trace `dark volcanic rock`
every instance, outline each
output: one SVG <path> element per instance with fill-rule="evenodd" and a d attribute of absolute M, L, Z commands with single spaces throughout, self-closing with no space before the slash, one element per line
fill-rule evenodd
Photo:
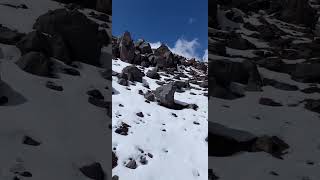
<path fill-rule="evenodd" d="M 249 60 L 245 60 L 244 62 L 234 62 L 221 60 L 214 60 L 216 61 L 211 61 L 209 65 L 209 75 L 210 77 L 214 77 L 217 83 L 224 86 L 229 86 L 231 82 L 237 82 L 246 85 L 251 86 L 246 90 L 252 90 L 259 91 L 262 84 L 262 81 L 258 70 L 256 65 Z"/>
<path fill-rule="evenodd" d="M 129 66 L 125 67 L 122 71 L 122 74 L 126 76 L 129 81 L 135 82 L 135 81 L 143 83 L 142 82 L 142 77 L 144 77 L 144 73 L 139 69 L 135 66 Z"/>
<path fill-rule="evenodd" d="M 291 73 L 292 78 L 298 81 L 304 82 L 307 83 L 320 83 L 320 63 L 316 63 L 312 64 L 302 63 L 303 64 L 298 64 L 295 66 L 295 70 Z"/>
<path fill-rule="evenodd" d="M 157 88 L 154 92 L 154 94 L 156 98 L 160 103 L 161 104 L 167 107 L 175 107 L 174 94 L 177 88 L 173 83 L 170 83 Z"/>
<path fill-rule="evenodd" d="M 46 83 L 46 87 L 53 90 L 58 91 L 63 91 L 63 87 L 58 85 L 51 81 L 49 81 Z"/>
<path fill-rule="evenodd" d="M 149 70 L 146 74 L 147 77 L 154 79 L 160 79 L 160 75 L 158 74 L 156 69 L 151 69 L 153 70 Z"/>
<path fill-rule="evenodd" d="M 15 45 L 23 36 L 23 34 L 16 31 L 10 29 L 6 27 L 3 27 L 0 23 L 0 43 L 12 45 Z"/>
<path fill-rule="evenodd" d="M 89 90 L 87 93 L 88 95 L 92 97 L 97 99 L 102 100 L 104 99 L 104 97 L 100 91 L 96 89 L 92 89 L 94 90 Z"/>
<path fill-rule="evenodd" d="M 309 99 L 305 100 L 306 104 L 305 102 L 305 108 L 311 111 L 318 113 L 320 113 L 320 100 Z"/>
<path fill-rule="evenodd" d="M 29 52 L 20 58 L 16 63 L 21 69 L 27 72 L 31 73 L 35 75 L 44 76 L 50 76 L 51 74 L 50 70 L 51 70 L 50 64 L 51 65 L 49 58 L 48 58 L 43 54 L 39 52 Z"/>
<path fill-rule="evenodd" d="M 268 85 L 273 86 L 273 87 L 281 90 L 290 91 L 296 91 L 300 89 L 297 86 L 288 84 L 286 83 L 279 82 L 275 80 L 266 78 L 264 78 L 263 81 L 264 85 Z"/>
<path fill-rule="evenodd" d="M 115 153 L 116 152 L 112 152 L 112 169 L 118 165 L 117 160 L 118 162 L 118 158 Z"/>
<path fill-rule="evenodd" d="M 284 8 L 281 13 L 280 19 L 287 22 L 292 23 L 299 24 L 303 24 L 309 27 L 313 28 L 315 25 L 318 19 L 317 20 L 318 16 L 316 10 L 315 10 L 309 5 L 309 1 L 307 0 L 288 0 L 290 1 L 285 1 L 283 8 Z"/>
<path fill-rule="evenodd" d="M 100 42 L 99 37 L 98 24 L 97 24 L 90 20 L 83 14 L 75 10 L 73 11 L 68 11 L 64 9 L 56 9 L 58 10 L 51 11 L 39 17 L 33 27 L 37 30 L 44 33 L 48 34 L 52 36 L 61 36 L 61 37 L 68 48 L 72 60 L 81 61 L 89 64 L 96 65 L 100 65 L 99 59 L 100 57 L 102 44 Z"/>
<path fill-rule="evenodd" d="M 259 103 L 259 104 L 267 106 L 272 106 L 277 107 L 278 106 L 282 106 L 282 104 L 274 101 L 275 100 L 273 100 L 269 98 L 260 98 Z"/>
<path fill-rule="evenodd" d="M 23 55 L 31 51 L 36 51 L 41 52 L 47 55 L 51 54 L 50 53 L 50 49 L 49 45 L 48 38 L 47 36 L 38 31 L 35 31 L 31 32 L 22 38 L 16 45 L 20 50 L 22 54 Z"/>
<path fill-rule="evenodd" d="M 133 59 L 134 61 L 135 54 L 135 50 L 133 41 L 132 41 L 130 33 L 127 31 L 126 31 L 121 38 L 119 47 L 120 55 L 120 59 L 127 62 L 132 63 Z"/>
<path fill-rule="evenodd" d="M 41 143 L 28 136 L 24 136 L 23 140 L 23 144 L 29 145 L 32 146 L 37 146 L 41 145 Z"/>
<path fill-rule="evenodd" d="M 122 122 L 122 123 L 115 131 L 115 133 L 122 135 L 127 136 L 128 134 L 129 129 L 131 126 L 127 124 Z"/>
<path fill-rule="evenodd" d="M 87 165 L 84 166 L 78 169 L 84 174 L 82 175 L 84 175 L 89 178 L 91 179 L 98 180 L 105 180 L 105 174 L 102 168 L 100 163 L 94 162 L 94 163 Z"/>

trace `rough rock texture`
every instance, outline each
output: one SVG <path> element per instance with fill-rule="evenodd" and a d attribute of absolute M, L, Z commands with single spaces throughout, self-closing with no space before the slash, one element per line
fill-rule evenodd
<path fill-rule="evenodd" d="M 50 59 L 48 58 L 43 54 L 39 52 L 29 52 L 20 58 L 16 63 L 21 69 L 27 72 L 31 73 L 35 75 L 44 76 L 49 76 L 51 75 L 50 68 Z"/>
<path fill-rule="evenodd" d="M 131 62 L 134 60 L 134 55 L 135 51 L 133 42 L 131 38 L 131 36 L 129 32 L 125 32 L 121 38 L 119 47 L 120 57 L 123 60 L 130 63 Z"/>
<path fill-rule="evenodd" d="M 100 64 L 99 60 L 101 52 L 101 44 L 99 40 L 98 25 L 89 19 L 84 15 L 76 10 L 72 11 L 68 11 L 64 9 L 59 9 L 57 10 L 51 11 L 39 17 L 34 25 L 34 29 L 44 33 L 49 34 L 53 36 L 61 36 L 64 42 L 69 49 L 70 54 L 70 58 L 75 61 L 81 61 L 89 64 L 96 65 Z"/>

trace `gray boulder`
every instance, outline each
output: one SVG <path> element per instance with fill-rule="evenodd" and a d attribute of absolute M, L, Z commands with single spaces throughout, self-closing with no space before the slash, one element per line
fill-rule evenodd
<path fill-rule="evenodd" d="M 127 80 L 134 82 L 135 82 L 135 81 L 143 83 L 142 82 L 142 77 L 144 77 L 144 73 L 139 69 L 135 66 L 129 66 L 125 67 L 122 71 L 122 75 L 125 76 L 126 76 Z"/>
<path fill-rule="evenodd" d="M 95 65 L 100 65 L 99 60 L 102 46 L 99 37 L 98 24 L 97 24 L 90 20 L 83 14 L 76 10 L 70 11 L 63 9 L 58 9 L 56 10 L 47 12 L 46 14 L 40 16 L 36 21 L 33 27 L 37 30 L 44 33 L 48 34 L 52 36 L 61 36 L 64 42 L 69 49 L 70 54 L 72 61 L 81 61 L 88 64 Z"/>
<path fill-rule="evenodd" d="M 39 52 L 29 52 L 21 57 L 16 63 L 21 69 L 32 74 L 42 76 L 49 76 L 51 75 L 50 70 L 50 63 L 51 65 L 49 58 L 46 57 L 43 53 Z"/>
<path fill-rule="evenodd" d="M 154 92 L 155 97 L 157 101 L 159 101 L 161 105 L 168 107 L 175 107 L 174 94 L 177 88 L 173 83 L 169 83 L 171 84 L 168 84 L 158 87 Z"/>
<path fill-rule="evenodd" d="M 120 59 L 126 62 L 127 62 L 131 63 L 134 59 L 135 55 L 135 50 L 133 41 L 132 41 L 130 33 L 127 31 L 126 31 L 121 38 L 119 47 L 120 55 Z"/>

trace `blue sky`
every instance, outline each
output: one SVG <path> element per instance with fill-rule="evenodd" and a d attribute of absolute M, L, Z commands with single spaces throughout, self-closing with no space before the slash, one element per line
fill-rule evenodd
<path fill-rule="evenodd" d="M 157 42 L 162 42 L 168 45 L 174 52 L 182 54 L 186 56 L 195 57 L 201 60 L 208 45 L 208 34 L 207 32 L 208 22 L 207 18 L 208 14 L 208 0 L 127 0 L 115 0 L 113 3 L 112 27 L 113 35 L 117 36 L 121 35 L 124 31 L 128 30 L 134 39 L 143 38 L 153 44 L 156 48 Z"/>

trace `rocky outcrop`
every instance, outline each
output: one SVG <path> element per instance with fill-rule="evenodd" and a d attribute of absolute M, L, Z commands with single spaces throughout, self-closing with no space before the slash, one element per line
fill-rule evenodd
<path fill-rule="evenodd" d="M 135 43 L 133 40 L 129 32 L 125 32 L 120 38 L 114 37 L 112 39 L 112 50 L 113 58 L 118 58 L 122 60 L 131 64 L 140 65 L 144 67 L 157 67 L 162 70 L 168 71 L 170 70 L 176 69 L 178 64 L 179 65 L 192 66 L 199 70 L 206 71 L 207 69 L 207 64 L 199 61 L 188 59 L 184 57 L 172 53 L 170 49 L 165 44 L 161 44 L 161 46 L 156 49 L 152 50 L 150 44 L 146 41 L 142 39 L 138 39 Z"/>
<path fill-rule="evenodd" d="M 122 78 L 133 82 L 137 81 L 138 82 L 142 82 L 142 78 L 144 77 L 144 73 L 135 66 L 128 66 L 123 69 L 121 74 L 120 75 Z"/>
<path fill-rule="evenodd" d="M 174 94 L 176 90 L 177 87 L 173 84 L 171 83 L 157 88 L 154 92 L 156 100 L 160 102 L 161 105 L 168 107 L 175 107 Z"/>
<path fill-rule="evenodd" d="M 302 24 L 308 27 L 314 28 L 318 20 L 318 16 L 316 10 L 311 7 L 308 0 L 289 0 L 284 2 L 283 5 L 283 9 L 280 14 L 280 19 L 286 22 L 298 24 Z"/>
<path fill-rule="evenodd" d="M 82 62 L 94 65 L 100 65 L 99 58 L 100 58 L 101 50 L 102 45 L 99 39 L 99 33 L 97 24 L 90 20 L 84 15 L 76 10 L 72 11 L 68 11 L 64 9 L 60 9 L 51 11 L 39 17 L 34 25 L 34 29 L 42 33 L 45 33 L 55 37 L 53 43 L 53 47 L 57 47 L 52 51 L 62 57 L 65 56 L 63 48 L 67 45 L 70 57 L 74 61 L 82 61 Z M 66 59 L 60 59 L 66 61 Z"/>
<path fill-rule="evenodd" d="M 16 63 L 21 69 L 27 72 L 35 75 L 44 76 L 51 76 L 51 64 L 50 59 L 46 57 L 43 53 L 37 52 L 29 52 L 21 57 Z"/>
<path fill-rule="evenodd" d="M 14 30 L 8 29 L 10 28 L 5 27 L 0 24 L 0 43 L 12 45 L 16 44 L 23 36 L 23 34 L 18 32 Z"/>
<path fill-rule="evenodd" d="M 131 35 L 127 30 L 123 35 L 120 40 L 119 49 L 120 54 L 119 54 L 121 59 L 124 61 L 131 63 L 134 59 L 135 55 L 135 50 L 133 42 L 131 38 Z"/>

